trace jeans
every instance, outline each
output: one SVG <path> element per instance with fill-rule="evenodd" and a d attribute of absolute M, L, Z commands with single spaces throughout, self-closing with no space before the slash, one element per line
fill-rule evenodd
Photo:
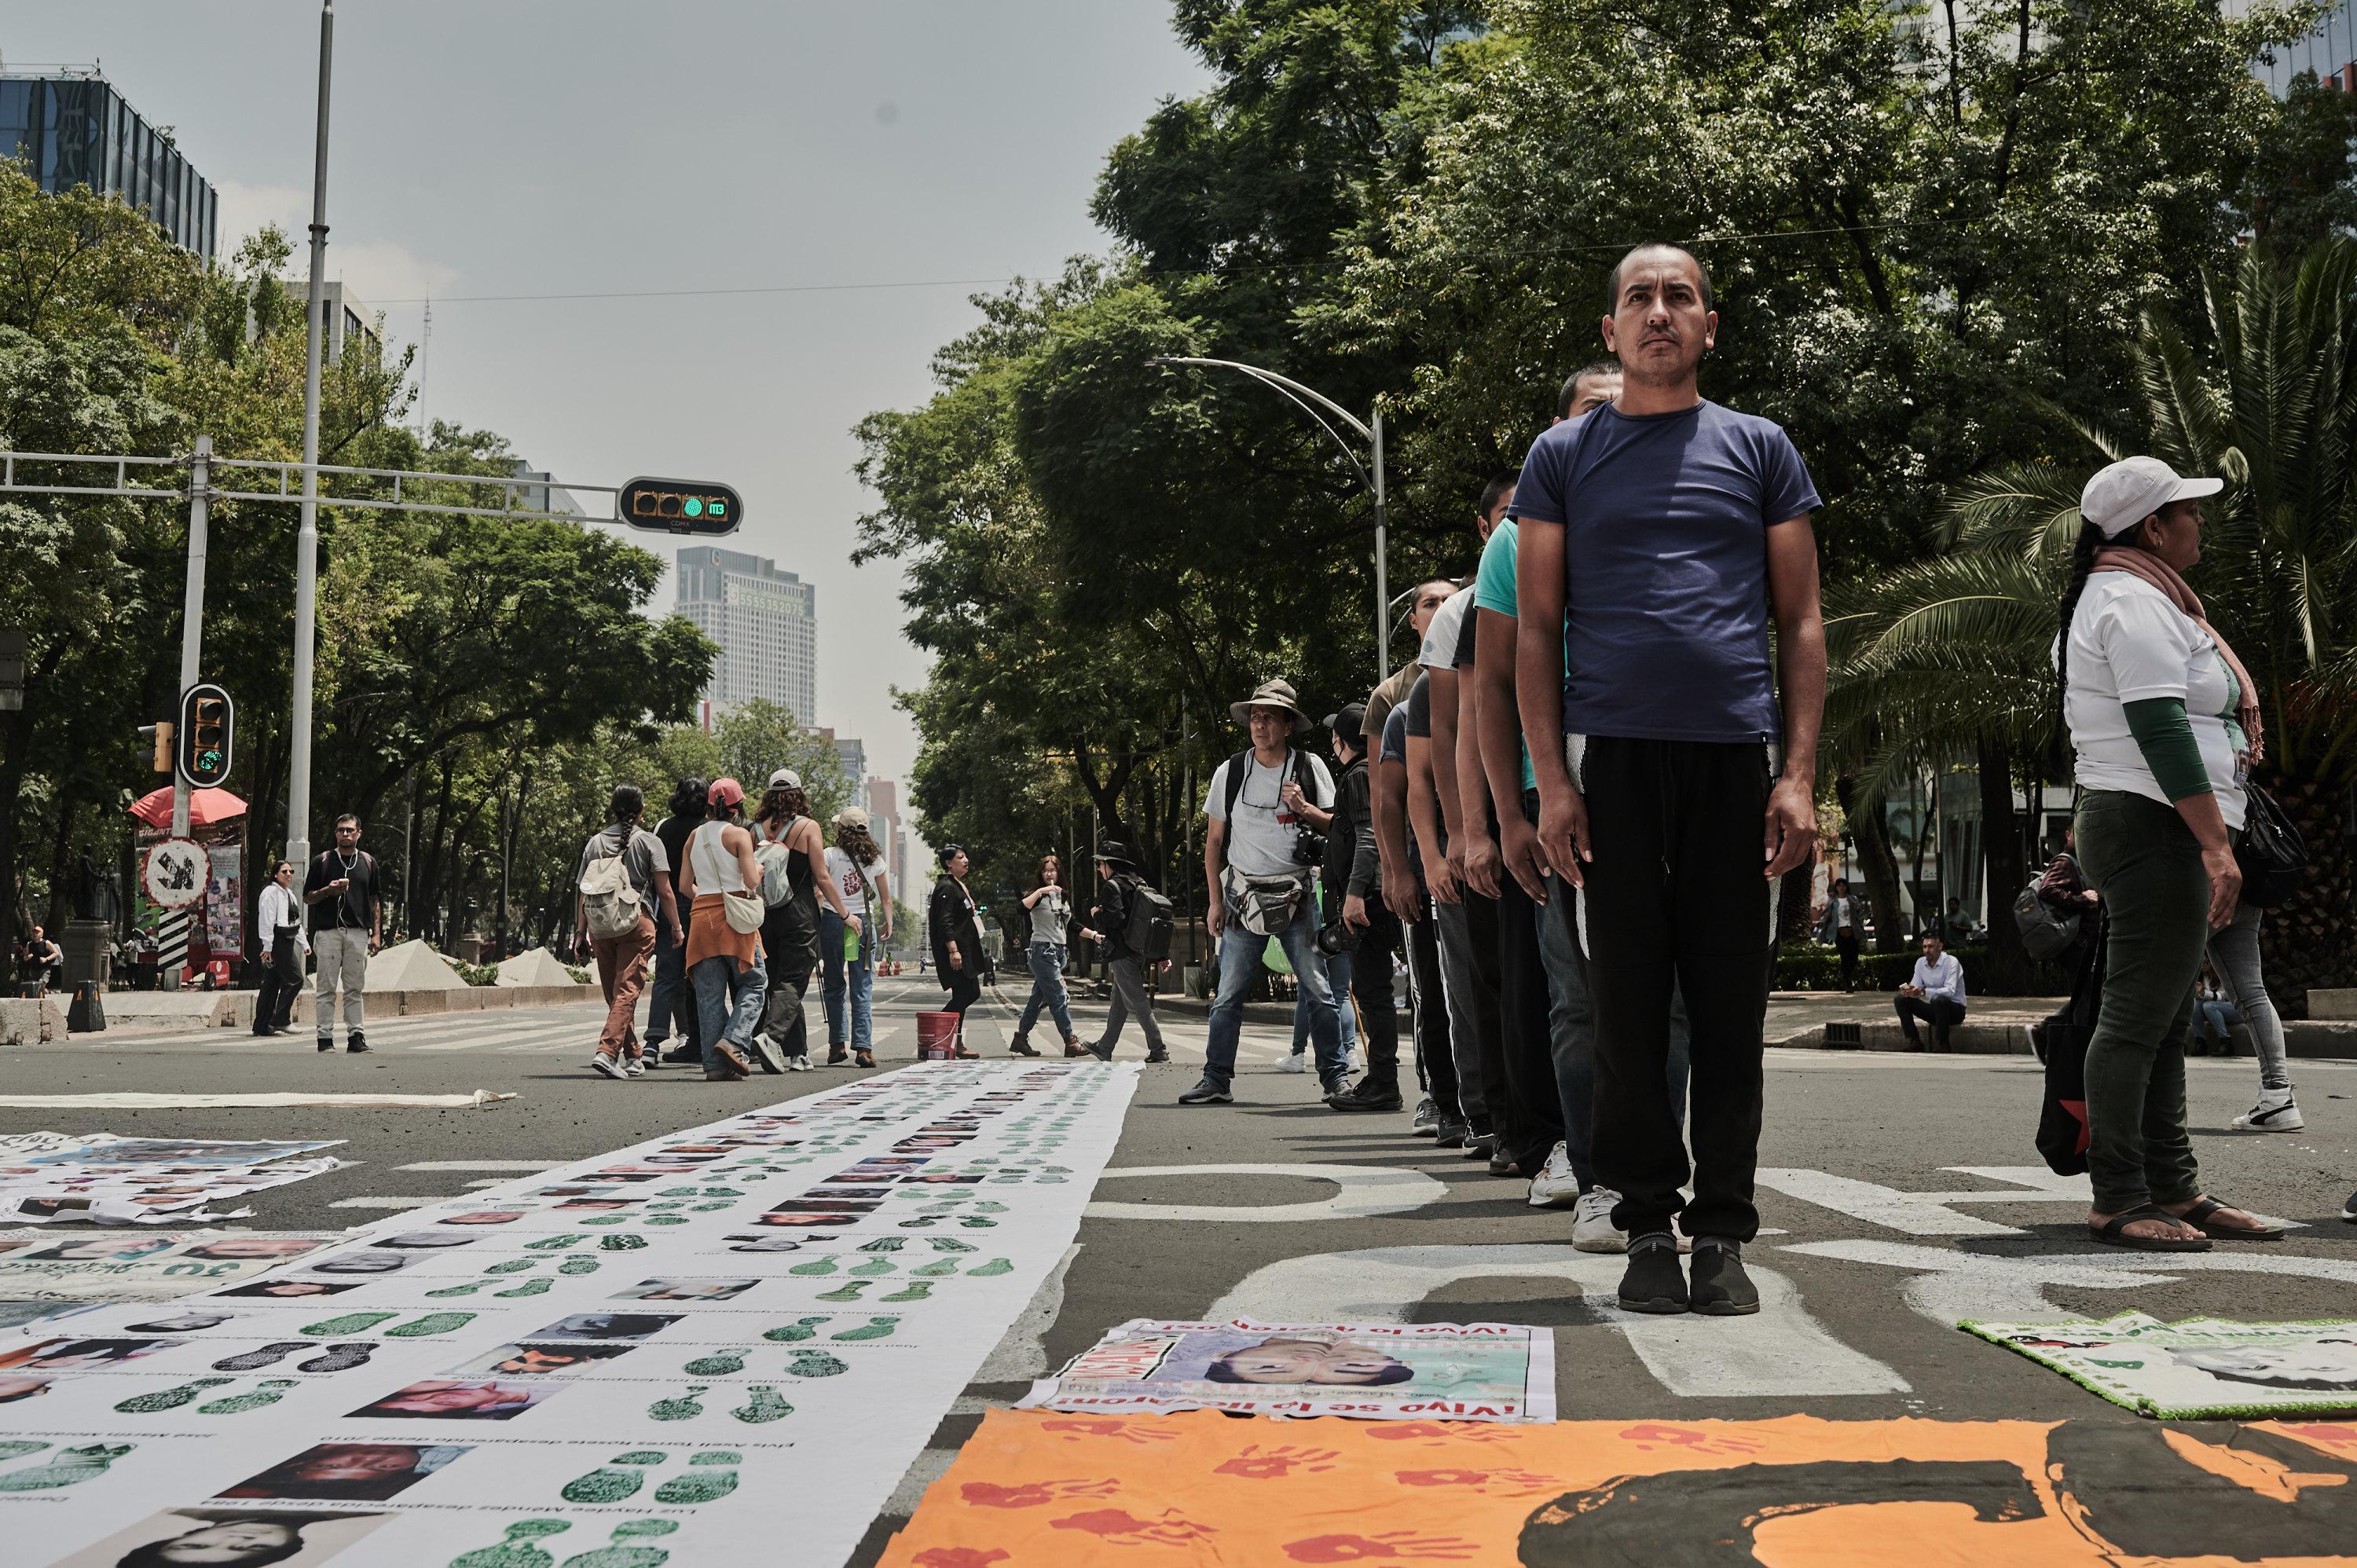
<path fill-rule="evenodd" d="M 1920 1048 L 1923 1043 L 1915 1024 L 1919 1018 L 1932 1025 L 1934 1047 L 1943 1048 L 1949 1044 L 1949 1030 L 1966 1017 L 1965 1004 L 1945 997 L 1916 997 L 1901 995 L 1894 998 L 1895 1009 L 1910 1046 Z"/>
<path fill-rule="evenodd" d="M 1113 995 L 1104 1029 L 1094 1049 L 1108 1058 L 1115 1046 L 1130 1013 L 1137 1015 L 1151 1058 L 1164 1058 L 1165 1047 L 1139 959 L 1125 955 L 1107 961 Z"/>
<path fill-rule="evenodd" d="M 2244 1022 L 2233 1004 L 2221 999 L 2198 1000 L 2194 1034 L 2195 1041 L 2202 1043 L 2214 1042 L 2222 1054 L 2230 1040 L 2230 1030 Z M 2263 1069 L 2263 1088 L 2284 1087 L 2288 1086 L 2266 1084 Z"/>
<path fill-rule="evenodd" d="M 1595 736 L 1567 740 L 1567 762 L 1587 800 L 1593 850 L 1578 909 L 1597 1034 L 1593 1153 L 1598 1184 L 1621 1194 L 1612 1224 L 1632 1235 L 1668 1230 L 1674 1217 L 1688 1234 L 1749 1241 L 1758 1233 L 1755 1175 L 1764 1102 L 1763 1035 L 1773 942 L 1771 885 L 1761 874 L 1761 826 L 1770 786 L 1770 757 L 1760 742 L 1708 743 Z M 1692 1163 L 1668 1090 L 1673 998 L 1683 993 L 1690 1024 L 1688 1117 Z M 1691 1175 L 1692 1201 L 1680 1193 Z"/>
<path fill-rule="evenodd" d="M 1015 1038 L 1024 1040 L 1045 1007 L 1058 1030 L 1060 1038 L 1068 1042 L 1076 1037 L 1070 1015 L 1067 991 L 1062 973 L 1067 950 L 1063 944 L 1034 940 L 1027 949 L 1027 963 L 1033 979 L 1033 987 L 1020 1017 Z"/>
<path fill-rule="evenodd" d="M 2263 1089 L 2287 1090 L 2290 1086 L 2284 1028 L 2266 985 L 2260 961 L 2259 940 L 2263 910 L 2244 903 L 2226 929 L 2211 933 L 2208 951 L 2232 1008 L 2240 1016 L 2229 1021 L 2244 1023 L 2252 1029 L 2258 1055 Z"/>
<path fill-rule="evenodd" d="M 855 960 L 845 957 L 847 923 L 830 909 L 822 909 L 820 918 L 820 944 L 823 999 L 830 1047 L 839 1048 L 848 1042 L 855 1050 L 871 1050 L 873 962 L 863 931 L 859 957 Z"/>
<path fill-rule="evenodd" d="M 1550 1037 L 1568 1160 L 1583 1192 L 1597 1185 L 1592 1158 L 1597 1038 L 1588 983 L 1588 962 L 1577 931 L 1578 891 L 1559 875 L 1549 877 L 1547 905 L 1539 911 L 1541 949 L 1548 977 Z M 1681 1126 L 1685 1121 L 1690 1057 L 1690 1030 L 1682 993 L 1673 992 L 1665 1078 L 1671 1106 Z"/>
<path fill-rule="evenodd" d="M 599 1056 L 619 1059 L 638 1057 L 641 1051 L 635 1029 L 636 1006 L 644 984 L 647 959 L 654 945 L 654 923 L 642 914 L 632 931 L 614 939 L 592 937 L 591 943 L 609 1013 L 597 1047 Z"/>
<path fill-rule="evenodd" d="M 1356 1011 L 1346 999 L 1354 996 L 1352 979 L 1355 955 L 1351 952 L 1341 952 L 1318 960 L 1323 965 L 1331 994 L 1335 997 L 1339 1035 L 1344 1058 L 1348 1058 L 1359 1042 L 1360 1027 Z M 1297 992 L 1293 1024 L 1292 1054 L 1298 1056 L 1307 1048 L 1309 1034 L 1309 1007 L 1306 992 Z"/>
<path fill-rule="evenodd" d="M 2187 1125 L 2184 1057 L 2208 930 L 2209 882 L 2197 840 L 2173 807 L 2126 791 L 2085 790 L 2078 801 L 2073 829 L 2082 866 L 2107 910 L 2107 942 L 2101 1008 L 2084 1064 L 2089 1173 L 2095 1211 L 2115 1215 L 2143 1205 L 2183 1203 L 2200 1196 L 2198 1164 Z"/>
<path fill-rule="evenodd" d="M 1266 939 L 1246 933 L 1236 925 L 1232 910 L 1218 949 L 1219 983 L 1209 1017 L 1205 1079 L 1224 1088 L 1232 1081 L 1245 993 L 1258 971 Z M 1324 971 L 1314 951 L 1315 918 L 1305 897 L 1291 923 L 1275 935 L 1293 968 L 1310 1009 L 1310 1026 L 1319 1079 L 1329 1088 L 1340 1087 L 1344 1077 L 1336 1006 Z"/>
<path fill-rule="evenodd" d="M 767 978 L 763 959 L 757 957 L 750 966 L 739 971 L 733 956 L 722 955 L 703 960 L 695 967 L 694 977 L 702 1028 L 704 1060 L 707 1069 L 720 1064 L 715 1046 L 724 1039 L 742 1054 L 760 1021 L 767 993 Z"/>
<path fill-rule="evenodd" d="M 368 961 L 368 931 L 356 926 L 322 929 L 312 933 L 317 966 L 315 1004 L 317 1033 L 323 1038 L 332 1037 L 336 998 L 340 986 L 342 996 L 342 1018 L 348 1036 L 363 1031 L 363 995 Z"/>
<path fill-rule="evenodd" d="M 670 1035 L 675 1015 L 683 1041 L 694 1047 L 703 1037 L 694 988 L 685 972 L 683 943 L 673 940 L 669 926 L 658 918 L 645 1044 L 650 1049 L 659 1047 Z M 681 913 L 683 918 L 688 912 L 683 899 Z"/>

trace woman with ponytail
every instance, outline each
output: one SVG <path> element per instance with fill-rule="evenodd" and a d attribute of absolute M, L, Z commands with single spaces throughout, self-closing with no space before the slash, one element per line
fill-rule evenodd
<path fill-rule="evenodd" d="M 2208 936 L 2234 918 L 2241 882 L 2232 836 L 2244 820 L 2244 779 L 2262 740 L 2255 685 L 2181 575 L 2200 560 L 2201 500 L 2223 488 L 2217 478 L 2183 479 L 2160 460 L 2142 456 L 2107 466 L 2086 484 L 2071 580 L 2061 601 L 2056 660 L 2079 789 L 2073 832 L 2083 866 L 2106 909 L 2107 955 L 2099 1014 L 2083 1065 L 2093 1204 L 2087 1221 L 2095 1240 L 2144 1251 L 2207 1251 L 2213 1240 L 2276 1240 L 2283 1232 L 2203 1193 L 2186 1122 L 2184 1057 Z"/>

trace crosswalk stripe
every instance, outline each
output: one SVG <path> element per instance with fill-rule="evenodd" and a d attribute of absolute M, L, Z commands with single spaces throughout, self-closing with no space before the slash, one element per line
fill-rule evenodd
<path fill-rule="evenodd" d="M 436 1203 L 451 1195 L 427 1196 L 382 1196 L 362 1197 L 332 1201 L 328 1207 L 337 1209 L 400 1210 Z"/>

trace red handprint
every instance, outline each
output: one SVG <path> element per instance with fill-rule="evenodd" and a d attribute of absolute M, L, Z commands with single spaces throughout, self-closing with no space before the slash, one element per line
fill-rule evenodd
<path fill-rule="evenodd" d="M 1106 1418 L 1066 1418 L 1042 1421 L 1040 1430 L 1050 1433 L 1113 1437 L 1140 1444 L 1175 1440 L 1179 1434 L 1166 1428 Z"/>
<path fill-rule="evenodd" d="M 1214 1530 L 1184 1519 L 1174 1510 L 1166 1510 L 1158 1520 L 1141 1520 L 1120 1509 L 1103 1509 L 1074 1515 L 1050 1521 L 1051 1528 L 1084 1532 L 1113 1541 L 1127 1536 L 1132 1541 L 1170 1545 L 1186 1545 L 1218 1532 Z"/>
<path fill-rule="evenodd" d="M 1766 1445 L 1762 1440 L 1744 1434 L 1710 1434 L 1693 1428 L 1642 1422 L 1623 1430 L 1617 1435 L 1649 1451 L 1659 1446 L 1681 1447 L 1706 1454 L 1742 1454 L 1759 1452 Z"/>
<path fill-rule="evenodd" d="M 1285 1543 L 1284 1552 L 1296 1562 L 1317 1563 L 1351 1563 L 1383 1559 L 1433 1558 L 1461 1559 L 1475 1552 L 1475 1543 L 1454 1538 L 1424 1537 L 1405 1530 L 1385 1532 L 1372 1537 L 1351 1534 L 1324 1535 Z"/>
<path fill-rule="evenodd" d="M 914 1568 L 986 1568 L 1008 1559 L 1009 1552 L 998 1548 L 938 1547 L 929 1548 L 915 1554 L 911 1560 Z"/>
<path fill-rule="evenodd" d="M 974 1506 L 1009 1509 L 1035 1507 L 1081 1497 L 1103 1497 L 1118 1491 L 1118 1483 L 1111 1479 L 1093 1481 L 1069 1479 L 1002 1486 L 987 1482 L 971 1482 L 961 1485 L 961 1498 Z"/>
<path fill-rule="evenodd" d="M 1236 1456 L 1215 1466 L 1213 1473 L 1256 1479 L 1283 1478 L 1297 1466 L 1311 1472 L 1331 1469 L 1340 1454 L 1333 1450 L 1279 1447 L 1262 1452 L 1257 1444 L 1248 1444 Z"/>

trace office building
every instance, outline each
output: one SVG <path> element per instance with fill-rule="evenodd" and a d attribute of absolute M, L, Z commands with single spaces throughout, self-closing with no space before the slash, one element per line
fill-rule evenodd
<path fill-rule="evenodd" d="M 217 253 L 218 197 L 213 186 L 196 172 L 166 131 L 151 126 L 92 66 L 0 69 L 0 156 L 20 159 L 41 189 L 54 195 L 79 185 L 120 197 L 133 208 L 144 209 L 176 243 L 210 260 Z"/>
<path fill-rule="evenodd" d="M 322 284 L 322 313 L 326 329 L 322 344 L 323 364 L 335 364 L 348 342 L 357 342 L 367 355 L 381 352 L 382 342 L 382 317 L 352 295 L 341 281 L 328 281 Z M 282 287 L 301 314 L 308 309 L 308 278 L 282 280 Z"/>
<path fill-rule="evenodd" d="M 833 743 L 845 775 L 852 784 L 853 792 L 850 803 L 872 814 L 873 811 L 866 769 L 866 753 L 863 740 L 849 738 L 833 738 Z"/>
<path fill-rule="evenodd" d="M 783 706 L 805 725 L 814 711 L 815 585 L 760 557 L 711 546 L 695 546 L 677 552 L 677 611 L 698 625 L 720 648 L 705 697 L 706 715 L 756 699 Z"/>
<path fill-rule="evenodd" d="M 2278 50 L 2273 62 L 2257 62 L 2254 70 L 2278 95 L 2287 91 L 2295 75 L 2312 71 L 2321 83 L 2349 91 L 2357 89 L 2357 18 L 2347 0 L 2331 7 L 2312 34 Z M 2238 14 L 2244 7 L 2238 4 L 2228 6 L 2229 14 Z"/>
<path fill-rule="evenodd" d="M 906 840 L 901 822 L 897 783 L 883 778 L 866 780 L 872 832 L 886 856 L 887 868 L 895 897 L 915 908 L 905 886 L 907 866 Z"/>

